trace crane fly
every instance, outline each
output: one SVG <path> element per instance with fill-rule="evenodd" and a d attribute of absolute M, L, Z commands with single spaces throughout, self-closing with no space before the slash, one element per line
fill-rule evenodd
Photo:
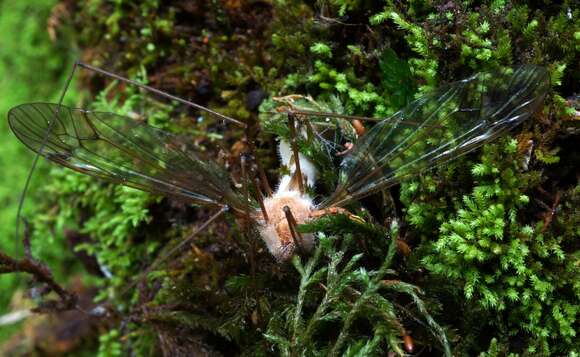
<path fill-rule="evenodd" d="M 282 176 L 277 189 L 263 197 L 260 187 L 267 187 L 266 183 L 255 180 L 256 198 L 248 197 L 247 188 L 240 189 L 233 185 L 226 169 L 211 161 L 204 160 L 176 136 L 132 119 L 112 113 L 85 110 L 52 103 L 29 103 L 16 106 L 9 111 L 8 118 L 12 132 L 31 150 L 56 163 L 82 173 L 149 192 L 186 200 L 193 204 L 214 206 L 224 211 L 227 207 L 236 216 L 250 218 L 272 255 L 280 261 L 286 261 L 299 249 L 309 250 L 314 244 L 314 236 L 297 232 L 296 226 L 322 215 L 345 211 L 344 207 L 359 199 L 394 185 L 427 169 L 447 162 L 473 150 L 505 133 L 528 118 L 538 109 L 549 88 L 549 75 L 544 67 L 525 65 L 490 73 L 480 73 L 463 80 L 445 85 L 415 100 L 389 118 L 377 119 L 302 110 L 288 110 L 285 114 L 289 118 L 290 142 L 280 148 L 283 164 L 291 167 L 290 174 Z M 302 134 L 302 123 L 330 118 L 373 120 L 375 124 L 353 142 L 338 169 L 337 185 L 333 193 L 322 200 L 316 200 L 306 191 L 315 184 L 316 166 L 299 152 L 295 139 Z M 179 98 L 183 102 L 237 124 L 241 122 Z M 245 164 L 242 159 L 242 170 L 245 183 L 250 182 Z M 138 85 L 173 99 L 178 98 L 146 86 Z M 118 76 L 96 69 L 117 79 L 132 82 Z"/>

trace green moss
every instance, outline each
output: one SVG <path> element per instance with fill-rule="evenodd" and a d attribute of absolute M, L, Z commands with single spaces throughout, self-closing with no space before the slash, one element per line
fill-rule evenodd
<path fill-rule="evenodd" d="M 2 204 L 0 211 L 0 250 L 18 256 L 22 254 L 21 239 L 15 236 L 15 226 L 19 195 L 31 165 L 33 157 L 15 138 L 9 131 L 6 118 L 8 111 L 11 107 L 26 101 L 55 100 L 60 93 L 65 76 L 68 75 L 70 59 L 64 51 L 65 45 L 61 37 L 56 43 L 52 43 L 46 30 L 47 21 L 56 2 L 51 0 L 37 0 L 25 2 L 1 2 L 0 7 L 0 29 L 4 34 L 0 40 L 0 104 L 0 166 L 0 200 Z M 18 276 L 2 274 L 0 278 L 0 316 L 9 311 L 9 301 L 23 281 Z M 24 206 L 25 218 L 31 220 L 34 204 L 40 200 L 36 190 L 43 184 L 42 175 L 46 173 L 46 167 L 41 164 L 32 183 L 32 189 Z M 52 265 L 61 259 L 51 259 L 64 249 L 64 245 L 59 242 L 55 242 L 48 237 L 43 237 L 39 244 L 47 254 L 40 257 Z M 0 341 L 5 339 L 14 330 L 9 327 L 0 327 Z M 63 269 L 56 269 L 57 277 L 63 278 Z M 67 99 L 70 103 L 75 100 L 74 90 Z M 37 69 L 42 65 L 42 70 Z"/>
<path fill-rule="evenodd" d="M 406 334 L 401 315 L 403 311 L 395 304 L 397 293 L 409 296 L 419 311 L 413 313 L 424 319 L 429 330 L 440 342 L 445 355 L 451 355 L 444 332 L 428 313 L 423 302 L 419 297 L 420 291 L 416 286 L 394 279 L 391 267 L 395 252 L 396 239 L 391 237 L 397 237 L 396 226 L 389 235 L 383 228 L 367 224 L 356 223 L 345 216 L 337 216 L 324 218 L 302 228 L 303 232 L 340 231 L 340 244 L 337 236 L 319 235 L 319 244 L 312 256 L 305 264 L 297 256 L 292 263 L 301 276 L 296 305 L 291 305 L 271 317 L 265 337 L 274 344 L 281 355 L 291 356 L 297 353 L 311 355 L 376 355 L 388 350 L 403 356 L 402 339 Z M 348 255 L 349 246 L 354 245 L 356 235 L 361 239 L 368 239 L 371 244 L 382 244 L 385 255 L 378 267 L 368 270 L 362 264 L 363 253 Z M 330 342 L 323 338 L 330 331 L 338 331 L 330 334 Z M 365 322 L 371 326 L 366 329 L 360 329 Z M 318 286 L 323 286 L 323 293 L 319 292 Z"/>
<path fill-rule="evenodd" d="M 136 6 L 130 2 L 94 0 L 77 5 L 72 17 L 75 40 L 85 50 L 83 59 L 254 124 L 261 122 L 263 133 L 256 141 L 258 156 L 272 180 L 278 175 L 274 136 L 289 137 L 282 116 L 259 115 L 246 103 L 250 92 L 263 92 L 272 97 L 301 93 L 295 107 L 385 118 L 417 96 L 445 82 L 460 79 L 475 72 L 524 63 L 544 64 L 551 71 L 553 90 L 541 112 L 511 135 L 519 139 L 508 139 L 403 183 L 399 192 L 384 192 L 350 208 L 368 222 L 360 225 L 339 216 L 319 221 L 314 229 L 326 232 L 313 258 L 295 261 L 295 269 L 277 264 L 245 228 L 231 217 L 210 226 L 187 250 L 149 273 L 147 283 L 127 292 L 122 288 L 155 260 L 183 240 L 210 212 L 54 169 L 39 196 L 34 218 L 36 253 L 65 265 L 54 251 L 64 241 L 64 228 L 84 233 L 89 239 L 77 248 L 91 254 L 111 276 L 87 279 L 99 287 L 99 296 L 133 319 L 122 329 L 116 322 L 101 336 L 100 355 L 120 354 L 118 338 L 131 342 L 138 354 L 195 353 L 200 349 L 228 355 L 302 354 L 334 352 L 349 355 L 374 355 L 391 351 L 402 353 L 401 326 L 427 351 L 446 345 L 435 321 L 444 326 L 455 355 L 562 354 L 576 350 L 578 275 L 579 191 L 574 171 L 579 161 L 574 148 L 576 115 L 568 100 L 578 83 L 578 11 L 571 2 L 516 5 L 500 0 L 479 3 L 454 1 L 434 2 L 417 1 L 380 3 L 335 0 L 311 5 L 296 1 L 159 2 L 150 0 Z M 158 127 L 190 136 L 210 158 L 217 157 L 216 142 L 230 164 L 239 159 L 228 157 L 229 148 L 238 146 L 243 134 L 238 130 L 223 131 L 217 122 L 181 106 L 150 99 L 139 91 L 105 84 L 103 80 L 86 73 L 79 78 L 95 98 L 92 107 L 124 114 L 139 114 Z M 313 160 L 322 173 L 315 193 L 323 198 L 335 187 L 338 159 L 330 148 L 309 137 L 299 140 L 299 150 Z M 393 212 L 402 212 L 400 234 L 414 250 L 410 257 L 396 256 L 382 221 Z M 339 120 L 329 123 L 349 140 L 355 139 L 351 125 Z M 48 65 L 59 78 L 62 64 L 60 57 L 47 49 Z M 389 289 L 377 288 L 386 275 L 401 280 Z M 268 98 L 259 109 L 264 112 L 275 109 L 280 103 Z M 345 292 L 351 288 L 362 295 L 354 298 Z"/>
<path fill-rule="evenodd" d="M 515 153 L 515 140 L 503 145 L 490 145 L 485 148 L 481 163 L 474 166 L 472 173 L 478 181 L 471 195 L 464 196 L 462 205 L 458 207 L 456 215 L 441 225 L 439 238 L 432 244 L 433 251 L 422 259 L 428 269 L 461 284 L 466 300 L 476 300 L 484 309 L 507 312 L 506 320 L 510 334 L 531 334 L 529 351 L 550 354 L 550 346 L 556 346 L 557 354 L 564 353 L 558 347 L 572 344 L 576 336 L 575 325 L 578 312 L 574 302 L 580 296 L 574 287 L 574 277 L 579 272 L 569 264 L 575 259 L 575 254 L 566 254 L 572 247 L 573 236 L 546 234 L 544 223 L 526 219 L 525 209 L 530 203 L 530 198 L 523 193 L 535 174 L 518 172 L 518 159 Z"/>

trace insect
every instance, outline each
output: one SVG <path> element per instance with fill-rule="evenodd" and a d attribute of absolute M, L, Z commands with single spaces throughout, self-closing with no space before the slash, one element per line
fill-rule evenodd
<path fill-rule="evenodd" d="M 541 67 L 526 65 L 491 73 L 480 73 L 463 80 L 443 86 L 423 96 L 388 118 L 377 119 L 301 110 L 287 110 L 291 142 L 280 144 L 282 162 L 292 170 L 282 177 L 276 191 L 262 197 L 260 182 L 256 181 L 257 196 L 255 200 L 233 185 L 225 169 L 212 162 L 205 161 L 171 134 L 122 116 L 106 112 L 96 112 L 48 103 L 28 103 L 12 108 L 7 116 L 11 129 L 27 147 L 54 162 L 82 173 L 149 192 L 184 199 L 192 203 L 220 208 L 222 213 L 227 207 L 236 216 L 249 218 L 255 225 L 268 249 L 277 260 L 285 261 L 292 257 L 297 249 L 309 250 L 315 243 L 314 236 L 298 233 L 296 226 L 322 215 L 348 212 L 343 208 L 355 201 L 396 184 L 429 168 L 440 165 L 471 151 L 505 133 L 532 115 L 542 102 L 549 86 L 548 71 Z M 338 170 L 337 187 L 331 195 L 321 200 L 315 200 L 310 193 L 316 182 L 316 166 L 299 152 L 296 141 L 303 132 L 302 128 L 315 118 L 339 118 L 349 120 L 370 120 L 375 124 L 350 145 Z M 241 125 L 238 121 L 177 97 L 181 102 Z M 83 66 L 121 80 L 130 81 L 87 65 Z M 172 99 L 177 98 L 146 86 L 141 86 Z"/>

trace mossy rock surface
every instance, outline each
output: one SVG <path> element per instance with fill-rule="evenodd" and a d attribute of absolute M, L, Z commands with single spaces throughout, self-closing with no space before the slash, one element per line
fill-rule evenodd
<path fill-rule="evenodd" d="M 87 299 L 106 304 L 109 314 L 99 318 L 70 317 L 84 327 L 63 342 L 59 353 L 115 355 L 332 355 L 365 356 L 412 353 L 420 355 L 495 356 L 574 355 L 579 352 L 578 338 L 580 190 L 578 182 L 579 91 L 580 11 L 574 1 L 515 4 L 505 1 L 376 2 L 353 0 L 308 2 L 279 0 L 169 1 L 149 0 L 140 2 L 94 0 L 78 3 L 67 1 L 44 5 L 38 21 L 48 21 L 48 33 L 55 39 L 33 68 L 49 67 L 52 78 L 65 77 L 73 57 L 202 105 L 249 124 L 248 132 L 186 107 L 82 69 L 78 73 L 68 103 L 130 116 L 183 137 L 203 158 L 226 166 L 234 180 L 241 182 L 240 155 L 255 146 L 256 156 L 271 184 L 284 172 L 278 165 L 277 137 L 289 137 L 286 123 L 268 113 L 281 104 L 275 98 L 293 95 L 304 108 L 385 118 L 434 88 L 474 74 L 522 64 L 542 65 L 549 70 L 551 87 L 542 107 L 533 117 L 502 138 L 447 165 L 426 172 L 348 208 L 362 220 L 351 220 L 342 215 L 327 217 L 300 230 L 324 232 L 313 254 L 282 265 L 274 260 L 251 227 L 230 215 L 223 215 L 167 261 L 147 269 L 212 216 L 216 210 L 109 184 L 58 168 L 43 166 L 39 173 L 46 180 L 33 191 L 34 203 L 27 212 L 33 234 L 33 253 L 55 271 L 57 280 Z M 300 150 L 322 169 L 314 195 L 325 198 L 336 184 L 337 160 L 328 160 L 314 143 L 299 141 Z M 0 351 L 43 350 L 48 334 L 35 333 L 59 322 L 30 320 Z M 2 53 L 0 73 L 15 59 Z M 2 290 L 2 302 L 16 295 L 13 281 L 7 294 Z M 21 63 L 30 63 L 36 54 L 25 52 Z M 131 287 L 140 275 L 145 270 L 148 278 Z M 50 79 L 39 78 L 41 94 Z M 30 29 L 32 34 L 43 34 L 44 29 Z M 13 303 L 30 304 L 14 297 Z"/>

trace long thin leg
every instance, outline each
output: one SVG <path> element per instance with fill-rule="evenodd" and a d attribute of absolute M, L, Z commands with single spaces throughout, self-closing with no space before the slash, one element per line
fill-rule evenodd
<path fill-rule="evenodd" d="M 261 181 L 264 188 L 270 198 L 273 194 L 272 189 L 270 185 L 266 176 L 265 172 L 259 163 L 259 161 L 255 157 L 255 162 L 257 170 L 260 176 L 260 181 Z"/>
<path fill-rule="evenodd" d="M 255 258 L 256 246 L 255 241 L 255 237 L 250 237 L 248 226 L 250 221 L 250 213 L 249 196 L 248 181 L 246 156 L 242 154 L 240 158 L 240 163 L 242 174 L 242 182 L 244 198 L 244 204 L 246 209 L 245 216 L 246 221 L 244 223 L 244 233 L 243 233 L 250 242 L 250 266 L 252 278 L 253 283 L 255 283 L 256 269 Z"/>
<path fill-rule="evenodd" d="M 295 122 L 295 118 L 294 114 L 289 112 L 288 115 L 288 121 L 290 132 L 290 142 L 293 153 L 294 160 L 296 168 L 295 174 L 298 181 L 298 185 L 300 193 L 302 194 L 305 192 L 304 187 L 304 183 L 300 165 L 299 154 L 297 143 L 297 136 Z"/>
<path fill-rule="evenodd" d="M 297 223 L 295 219 L 289 206 L 284 206 L 283 209 L 284 212 L 287 220 L 291 235 L 293 239 L 294 243 L 300 252 L 302 255 L 305 251 L 303 247 L 303 237 L 297 229 Z"/>
<path fill-rule="evenodd" d="M 27 177 L 20 197 L 17 211 L 15 233 L 17 241 L 20 235 L 20 223 L 22 214 L 23 204 L 34 172 L 42 152 L 48 142 L 50 132 L 51 132 L 60 114 L 62 103 L 74 76 L 75 71 L 79 65 L 79 62 L 75 62 L 67 79 L 65 85 L 58 102 L 53 120 L 49 124 L 47 128 L 46 134 L 35 156 Z"/>
<path fill-rule="evenodd" d="M 245 128 L 245 140 L 252 158 L 253 166 L 257 169 L 262 186 L 269 198 L 273 193 L 270 185 L 266 176 L 265 172 L 260 164 L 257 156 L 257 152 L 255 142 L 255 138 L 257 134 L 253 124 L 252 126 L 250 121 Z"/>
<path fill-rule="evenodd" d="M 184 240 L 174 247 L 168 252 L 151 264 L 144 272 L 140 274 L 138 278 L 123 291 L 123 293 L 127 291 L 132 287 L 142 284 L 147 275 L 163 262 L 174 254 L 187 244 L 193 240 L 198 234 L 204 230 L 213 222 L 228 210 L 228 206 L 223 206 L 220 210 L 213 215 L 193 232 Z"/>
<path fill-rule="evenodd" d="M 254 178 L 253 182 L 254 186 L 254 188 L 256 191 L 256 196 L 261 209 L 264 220 L 267 223 L 269 221 L 269 217 L 264 204 L 264 197 L 260 188 L 260 183 L 258 178 Z"/>
<path fill-rule="evenodd" d="M 220 210 L 213 215 L 193 232 L 184 240 L 164 255 L 153 262 L 145 271 L 141 273 L 128 285 L 122 290 L 119 296 L 122 296 L 135 287 L 141 285 L 146 279 L 148 274 L 163 262 L 170 257 L 204 230 L 213 222 L 228 210 L 228 206 L 223 206 Z M 111 299 L 97 305 L 89 311 L 91 315 L 100 317 L 105 316 L 105 307 L 110 306 L 112 303 Z"/>
<path fill-rule="evenodd" d="M 240 163 L 242 179 L 242 189 L 244 196 L 244 203 L 246 210 L 245 214 L 246 218 L 249 222 L 250 219 L 249 210 L 250 209 L 249 202 L 248 177 L 247 172 L 247 161 L 245 155 L 242 154 L 240 157 Z"/>
<path fill-rule="evenodd" d="M 349 120 L 353 121 L 355 120 L 373 122 L 379 122 L 389 119 L 387 118 L 376 118 L 360 116 L 341 114 L 336 113 L 315 111 L 305 110 L 298 110 L 292 109 L 285 112 L 288 113 L 293 113 L 294 115 L 313 116 L 324 117 L 337 118 Z M 422 125 L 428 128 L 441 128 L 441 125 L 426 125 L 414 121 L 404 120 L 396 123 L 398 125 L 415 126 Z M 270 111 L 265 113 L 276 114 L 281 114 L 281 112 L 273 111 Z"/>
<path fill-rule="evenodd" d="M 246 127 L 246 124 L 227 116 L 195 103 L 181 98 L 157 89 L 133 80 L 128 79 L 108 71 L 81 62 L 77 62 L 78 66 L 85 69 L 104 75 L 135 86 L 146 90 L 156 94 L 192 107 L 205 112 L 212 115 L 224 120 L 232 122 L 242 127 Z"/>

